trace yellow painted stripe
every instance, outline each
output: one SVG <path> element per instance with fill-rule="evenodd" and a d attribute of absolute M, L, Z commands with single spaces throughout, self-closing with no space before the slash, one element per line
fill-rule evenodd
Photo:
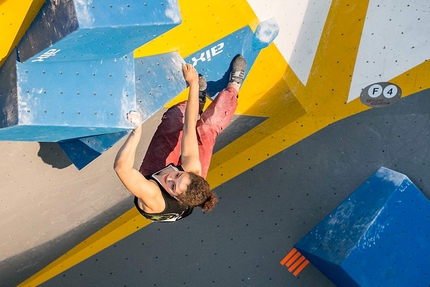
<path fill-rule="evenodd" d="M 402 98 L 410 95 L 430 88 L 430 81 L 428 80 L 430 77 L 430 61 L 427 60 L 415 67 L 407 71 L 391 80 L 389 81 L 396 84 L 402 88 Z"/>
<path fill-rule="evenodd" d="M 1 29 L 0 40 L 0 67 L 14 48 L 15 48 L 35 17 L 45 1 L 43 0 L 23 0 L 17 1 L 9 0 L 0 1 L 0 25 Z"/>
<path fill-rule="evenodd" d="M 149 224 L 151 221 L 144 219 L 137 209 L 133 208 L 122 215 L 97 232 L 56 260 L 42 270 L 19 285 L 20 286 L 37 286 L 88 258 L 122 239 L 139 230 Z"/>

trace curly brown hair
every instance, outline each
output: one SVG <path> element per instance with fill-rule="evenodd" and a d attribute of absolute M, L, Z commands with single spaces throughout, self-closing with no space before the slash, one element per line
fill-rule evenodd
<path fill-rule="evenodd" d="M 186 191 L 177 197 L 181 202 L 189 206 L 194 207 L 201 207 L 203 211 L 209 211 L 219 202 L 216 196 L 210 189 L 209 183 L 205 179 L 198 175 L 192 172 L 186 172 L 189 174 L 191 182 L 188 186 Z"/>

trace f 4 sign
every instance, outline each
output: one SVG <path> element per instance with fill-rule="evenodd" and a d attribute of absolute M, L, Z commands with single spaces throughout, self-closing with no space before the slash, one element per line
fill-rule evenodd
<path fill-rule="evenodd" d="M 367 106 L 376 108 L 385 107 L 391 105 L 400 99 L 401 95 L 401 88 L 393 83 L 385 82 L 381 82 L 372 84 L 363 89 L 360 95 L 361 102 Z"/>

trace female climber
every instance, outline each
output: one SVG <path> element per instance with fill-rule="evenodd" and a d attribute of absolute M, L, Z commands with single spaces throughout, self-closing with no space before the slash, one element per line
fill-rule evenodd
<path fill-rule="evenodd" d="M 243 56 L 239 55 L 234 58 L 228 85 L 218 95 L 205 111 L 201 112 L 202 104 L 205 100 L 207 83 L 203 76 L 199 76 L 192 64 L 182 64 L 184 77 L 189 86 L 188 100 L 173 106 L 166 111 L 150 143 L 147 151 L 139 170 L 133 168 L 136 150 L 142 134 L 142 122 L 141 115 L 137 112 L 132 111 L 127 114 L 127 118 L 135 127 L 117 154 L 114 164 L 114 170 L 124 185 L 135 197 L 135 206 L 144 217 L 153 221 L 177 221 L 191 214 L 194 207 L 200 207 L 204 211 L 210 211 L 218 202 L 216 195 L 211 191 L 206 178 L 217 135 L 227 126 L 232 117 L 237 106 L 238 92 L 244 78 L 247 63 Z"/>

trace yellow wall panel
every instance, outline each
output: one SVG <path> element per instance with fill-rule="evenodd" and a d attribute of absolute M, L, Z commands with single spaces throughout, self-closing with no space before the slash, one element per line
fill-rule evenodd
<path fill-rule="evenodd" d="M 1 66 L 11 51 L 15 48 L 35 17 L 45 1 L 43 0 L 22 0 L 18 1 L 8 0 L 0 1 L 0 25 L 1 29 L 0 40 L 0 66 Z"/>

